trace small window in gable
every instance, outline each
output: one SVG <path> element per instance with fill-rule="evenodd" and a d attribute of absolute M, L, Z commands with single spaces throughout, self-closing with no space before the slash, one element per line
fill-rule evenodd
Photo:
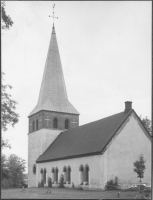
<path fill-rule="evenodd" d="M 58 122 L 57 118 L 55 118 L 53 124 L 53 126 L 56 130 L 58 127 Z"/>

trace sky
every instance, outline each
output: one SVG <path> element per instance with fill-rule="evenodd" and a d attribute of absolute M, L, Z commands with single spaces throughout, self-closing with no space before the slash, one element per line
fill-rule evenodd
<path fill-rule="evenodd" d="M 15 154 L 28 161 L 28 116 L 37 103 L 48 50 L 52 29 L 53 19 L 48 16 L 53 14 L 53 4 L 55 4 L 55 16 L 59 18 L 54 20 L 56 34 L 62 65 L 69 100 L 72 104 L 80 113 L 80 125 L 84 124 L 124 111 L 124 101 L 132 101 L 132 107 L 139 116 L 151 118 L 151 16 L 151 1 L 6 1 L 6 13 L 11 16 L 14 23 L 12 27 L 7 31 L 3 31 L 2 38 L 1 52 L 2 60 L 2 70 L 5 74 L 3 84 L 10 84 L 13 88 L 7 92 L 12 95 L 12 99 L 18 102 L 16 111 L 20 116 L 18 124 L 13 128 L 9 125 L 7 131 L 2 134 L 4 138 L 9 140 L 12 148 L 2 150 L 6 155 Z"/>

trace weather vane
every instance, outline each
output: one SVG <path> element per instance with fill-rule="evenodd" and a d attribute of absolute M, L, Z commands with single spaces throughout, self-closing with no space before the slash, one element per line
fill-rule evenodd
<path fill-rule="evenodd" d="M 59 18 L 54 16 L 54 11 L 55 3 L 53 6 L 53 16 L 48 15 L 50 16 L 48 17 L 53 17 L 53 28 L 54 26 L 54 18 L 58 18 L 57 19 Z"/>

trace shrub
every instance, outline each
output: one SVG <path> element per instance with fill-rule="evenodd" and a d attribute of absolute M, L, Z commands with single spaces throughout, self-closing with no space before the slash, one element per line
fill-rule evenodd
<path fill-rule="evenodd" d="M 44 182 L 45 181 L 41 180 L 41 185 L 40 183 L 41 187 L 44 187 Z"/>
<path fill-rule="evenodd" d="M 64 183 L 64 177 L 62 173 L 61 175 L 59 183 L 59 186 L 57 187 L 61 188 L 65 188 Z"/>
<path fill-rule="evenodd" d="M 109 190 L 117 190 L 119 186 L 118 181 L 119 183 L 119 180 L 117 176 L 113 179 L 115 180 L 112 179 L 108 181 L 107 180 L 106 189 Z"/>
<path fill-rule="evenodd" d="M 84 189 L 80 186 L 78 186 L 78 190 L 82 190 Z"/>
<path fill-rule="evenodd" d="M 52 186 L 52 180 L 49 176 L 48 178 L 48 187 L 51 188 Z"/>
<path fill-rule="evenodd" d="M 1 187 L 7 189 L 5 188 L 10 188 L 11 187 L 10 182 L 8 179 L 4 179 L 3 181 L 2 179 L 1 186 Z"/>
<path fill-rule="evenodd" d="M 41 187 L 41 183 L 39 181 L 38 186 L 39 189 Z"/>

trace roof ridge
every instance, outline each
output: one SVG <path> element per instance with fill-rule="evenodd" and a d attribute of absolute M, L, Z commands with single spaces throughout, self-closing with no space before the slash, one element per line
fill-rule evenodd
<path fill-rule="evenodd" d="M 104 117 L 104 118 L 93 121 L 86 124 L 80 125 L 74 129 L 79 129 L 79 127 L 87 126 L 87 125 L 97 122 L 97 123 L 102 120 L 106 119 L 110 117 L 112 117 L 116 115 L 118 115 L 122 113 L 123 113 L 125 112 L 121 112 L 113 115 L 107 116 L 109 117 Z M 73 129 L 68 129 L 70 130 L 63 131 L 66 132 L 71 130 Z"/>

